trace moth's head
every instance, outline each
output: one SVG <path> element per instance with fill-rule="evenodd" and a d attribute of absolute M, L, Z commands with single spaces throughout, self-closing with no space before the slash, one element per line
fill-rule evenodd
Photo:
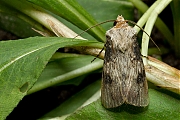
<path fill-rule="evenodd" d="M 122 15 L 118 15 L 117 19 L 116 20 L 113 25 L 114 25 L 115 28 L 118 28 L 127 24 L 125 23 L 127 22 L 126 19 L 125 21 Z"/>
<path fill-rule="evenodd" d="M 122 15 L 118 15 L 118 16 L 116 20 L 116 21 L 120 22 L 125 21 Z"/>

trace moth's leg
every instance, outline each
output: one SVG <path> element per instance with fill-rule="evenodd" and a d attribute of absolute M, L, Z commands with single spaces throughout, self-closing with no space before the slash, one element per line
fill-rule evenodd
<path fill-rule="evenodd" d="M 91 62 L 92 63 L 98 56 L 99 58 L 100 53 L 101 54 L 105 47 L 105 44 L 104 46 L 99 53 Z"/>

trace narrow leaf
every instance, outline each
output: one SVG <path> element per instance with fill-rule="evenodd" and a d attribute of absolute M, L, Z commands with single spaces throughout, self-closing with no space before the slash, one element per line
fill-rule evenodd
<path fill-rule="evenodd" d="M 96 24 L 98 24 L 97 23 L 89 13 L 85 11 L 83 7 L 82 7 L 74 0 L 50 0 L 52 1 L 46 0 L 27 0 L 29 1 L 48 10 L 58 15 L 71 22 L 75 25 L 79 27 L 80 29 L 84 30 Z M 98 26 L 88 31 L 90 33 L 96 38 L 101 41 L 104 41 L 104 29 L 102 27 Z"/>
<path fill-rule="evenodd" d="M 102 68 L 103 62 L 102 60 L 97 60 L 92 63 L 91 62 L 94 57 L 92 56 L 83 55 L 79 56 L 73 56 L 73 55 L 70 57 L 62 58 L 58 60 L 50 62 L 44 70 L 40 77 L 33 87 L 28 92 L 28 94 L 30 94 L 46 88 L 55 85 L 59 84 L 65 81 L 67 82 L 65 83 L 72 81 L 77 82 L 74 84 L 78 84 L 79 82 L 77 81 L 82 81 L 83 80 L 79 78 L 81 75 L 81 77 L 86 75 L 95 70 Z M 77 78 L 78 76 L 78 79 L 76 80 L 73 78 Z"/>

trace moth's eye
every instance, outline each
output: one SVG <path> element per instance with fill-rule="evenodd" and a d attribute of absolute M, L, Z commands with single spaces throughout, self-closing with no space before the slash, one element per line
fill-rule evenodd
<path fill-rule="evenodd" d="M 112 38 L 108 35 L 106 35 L 106 39 L 109 39 Z"/>
<path fill-rule="evenodd" d="M 116 20 L 113 24 L 113 26 L 116 26 L 117 22 Z"/>

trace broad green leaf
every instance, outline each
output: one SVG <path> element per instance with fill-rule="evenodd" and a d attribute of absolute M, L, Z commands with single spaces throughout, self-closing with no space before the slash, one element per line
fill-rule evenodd
<path fill-rule="evenodd" d="M 5 119 L 6 117 L 13 109 L 18 103 L 27 93 L 27 92 L 33 85 L 36 81 L 40 75 L 42 71 L 51 57 L 58 48 L 68 46 L 76 46 L 81 45 L 79 46 L 88 45 L 92 46 L 96 43 L 91 41 L 77 40 L 76 40 L 61 38 L 57 38 L 59 37 L 54 38 L 32 37 L 33 38 L 21 39 L 23 40 L 5 41 L 1 41 L 0 44 L 0 59 L 1 57 L 0 64 L 0 114 L 0 119 Z"/>
<path fill-rule="evenodd" d="M 47 118 L 51 118 L 59 116 L 60 117 L 64 115 L 65 115 L 69 114 L 73 112 L 78 108 L 94 94 L 100 89 L 100 82 L 99 80 L 91 84 L 76 94 L 74 95 L 66 101 L 56 108 L 48 113 L 42 117 L 43 119 Z"/>
<path fill-rule="evenodd" d="M 147 109 L 141 112 L 137 112 L 138 109 L 133 108 L 125 106 L 124 105 L 124 109 L 117 112 L 110 111 L 102 107 L 100 100 L 96 101 L 76 112 L 66 119 L 69 120 L 79 119 L 82 120 L 86 119 L 93 120 L 120 120 L 118 119 L 127 120 L 132 120 L 130 119 L 137 120 L 162 120 L 160 119 L 167 120 L 179 120 L 180 116 L 180 102 L 179 100 L 168 95 L 154 90 L 153 89 L 149 89 L 149 93 L 150 103 Z"/>

